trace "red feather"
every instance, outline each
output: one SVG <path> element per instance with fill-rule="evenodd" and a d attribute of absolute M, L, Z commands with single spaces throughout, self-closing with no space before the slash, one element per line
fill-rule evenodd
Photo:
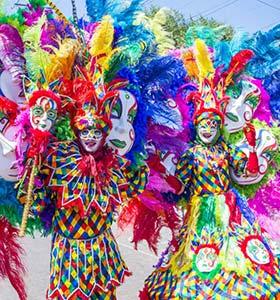
<path fill-rule="evenodd" d="M 10 100 L 9 99 L 2 96 L 0 96 L 0 112 L 2 112 L 9 120 L 12 124 L 14 122 L 17 116 L 18 110 L 18 105 L 14 102 Z"/>
<path fill-rule="evenodd" d="M 228 76 L 232 77 L 232 76 L 237 74 L 244 70 L 245 67 L 248 62 L 250 61 L 254 54 L 255 53 L 251 50 L 245 49 L 247 50 L 242 50 L 240 51 L 232 57 L 228 70 L 224 73 L 224 78 L 227 78 Z"/>
<path fill-rule="evenodd" d="M 8 220 L 1 216 L 0 221 L 0 278 L 8 278 L 15 289 L 18 295 L 20 300 L 27 300 L 27 296 L 24 283 L 23 276 L 26 272 L 22 261 L 21 260 L 21 256 L 24 252 L 17 240 L 18 234 L 18 230 L 11 225 Z"/>
<path fill-rule="evenodd" d="M 134 226 L 133 227 L 133 242 L 136 249 L 139 242 L 145 240 L 148 244 L 149 248 L 157 255 L 157 247 L 160 237 L 160 232 L 163 227 L 168 227 L 171 231 L 173 236 L 178 229 L 180 221 L 173 206 L 166 203 L 161 203 L 159 195 L 154 195 L 152 191 L 144 191 L 141 195 L 141 197 L 148 197 L 151 201 L 161 207 L 161 209 L 149 207 L 143 203 L 143 198 L 140 202 L 138 198 L 133 199 L 129 202 L 127 207 L 123 208 L 118 219 L 118 226 L 123 230 L 130 225 Z"/>

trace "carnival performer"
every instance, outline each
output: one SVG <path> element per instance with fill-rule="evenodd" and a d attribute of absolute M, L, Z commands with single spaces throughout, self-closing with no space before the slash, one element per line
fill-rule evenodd
<path fill-rule="evenodd" d="M 26 96 L 23 106 L 15 111 L 17 126 L 17 138 L 13 137 L 13 155 L 16 161 L 18 179 L 18 201 L 15 205 L 15 211 L 5 207 L 4 215 L 9 215 L 15 226 L 19 225 L 18 215 L 22 215 L 22 204 L 24 208 L 20 236 L 38 229 L 45 234 L 52 233 L 51 270 L 47 299 L 114 299 L 116 295 L 116 287 L 124 281 L 125 276 L 130 274 L 120 255 L 118 247 L 111 231 L 114 212 L 121 206 L 144 190 L 147 178 L 147 168 L 142 159 L 132 164 L 107 145 L 109 134 L 112 128 L 112 107 L 116 111 L 119 104 L 116 100 L 126 99 L 130 89 L 124 90 L 130 80 L 126 78 L 122 80 L 117 72 L 125 67 L 124 61 L 129 62 L 132 55 L 136 64 L 146 48 L 147 39 L 143 42 L 142 36 L 129 39 L 117 34 L 127 32 L 134 35 L 134 30 L 129 29 L 134 19 L 135 12 L 141 4 L 134 2 L 119 13 L 121 21 L 124 14 L 130 17 L 122 24 L 127 27 L 124 31 L 114 28 L 114 19 L 108 15 L 103 17 L 103 13 L 89 26 L 77 29 L 79 24 L 72 25 L 56 7 L 52 1 L 47 0 L 24 7 L 20 24 L 14 30 L 18 35 L 19 50 L 13 45 L 5 48 L 18 50 L 14 55 L 22 58 L 17 64 L 21 71 L 18 82 L 22 83 L 24 77 L 24 87 L 20 86 L 21 96 Z M 137 105 L 135 100 L 132 110 L 127 111 L 128 123 L 132 125 Z M 23 300 L 27 297 L 22 281 L 18 280 L 18 293 Z M 117 64 L 109 64 L 113 55 L 118 56 L 126 50 L 126 61 L 116 58 Z M 21 249 L 15 242 L 8 253 L 12 253 L 15 247 L 20 254 Z M 17 264 L 12 269 L 24 271 L 23 265 Z M 3 250 L 8 239 L 4 239 L 0 246 Z M 35 228 L 29 228 L 34 223 L 39 226 Z M 131 53 L 130 43 L 135 43 Z M 121 138 L 115 135 L 113 141 Z M 5 257 L 1 251 L 0 260 Z M 2 276 L 7 276 L 5 268 Z M 1 34 L 4 40 L 10 40 Z M 137 55 L 133 52 L 137 47 Z M 5 259 L 5 263 L 13 261 Z M 141 25 L 132 27 L 138 29 Z M 17 235 L 11 231 L 10 235 Z M 138 144 L 139 148 L 145 148 Z"/>
<path fill-rule="evenodd" d="M 160 260 L 155 271 L 145 280 L 145 289 L 139 294 L 142 299 L 276 299 L 280 292 L 280 282 L 279 259 L 272 244 L 266 238 L 244 199 L 232 186 L 231 172 L 238 176 L 245 173 L 247 177 L 253 177 L 257 175 L 259 170 L 258 159 L 256 153 L 256 131 L 250 122 L 244 125 L 244 134 L 249 145 L 250 153 L 247 157 L 242 150 L 226 142 L 223 135 L 225 118 L 225 108 L 230 100 L 225 93 L 226 88 L 234 75 L 238 74 L 252 55 L 251 51 L 244 50 L 232 60 L 229 70 L 221 75 L 219 81 L 214 75 L 214 69 L 206 45 L 200 40 L 196 40 L 194 54 L 199 72 L 199 80 L 198 91 L 190 93 L 188 98 L 195 103 L 193 121 L 196 131 L 196 137 L 194 143 L 181 157 L 177 165 L 175 176 L 180 179 L 185 188 L 191 191 L 191 196 L 188 203 L 183 225 L 176 239 L 172 241 Z"/>
<path fill-rule="evenodd" d="M 76 137 L 75 141 L 54 143 L 49 146 L 45 160 L 36 179 L 41 181 L 42 187 L 35 190 L 34 195 L 34 212 L 39 216 L 53 209 L 53 216 L 52 220 L 53 234 L 51 256 L 51 266 L 50 283 L 46 299 L 115 299 L 116 286 L 120 285 L 129 272 L 121 256 L 116 242 L 111 231 L 114 213 L 119 205 L 143 191 L 146 181 L 146 167 L 142 166 L 133 171 L 128 161 L 115 154 L 105 143 L 112 126 L 110 118 L 111 108 L 118 95 L 117 91 L 107 93 L 99 99 L 93 82 L 76 79 L 71 84 L 73 89 L 68 91 L 76 101 L 77 106 L 73 114 L 72 125 Z"/>

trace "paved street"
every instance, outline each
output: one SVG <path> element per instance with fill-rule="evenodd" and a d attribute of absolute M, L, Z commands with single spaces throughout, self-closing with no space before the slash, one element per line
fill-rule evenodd
<path fill-rule="evenodd" d="M 151 252 L 148 249 L 144 243 L 140 245 L 138 251 L 134 250 L 133 246 L 129 241 L 131 236 L 131 232 L 120 233 L 114 227 L 115 236 L 117 237 L 122 255 L 133 275 L 127 279 L 125 283 L 118 289 L 118 300 L 137 300 L 138 291 L 142 288 L 144 280 L 152 270 L 152 266 L 157 262 L 157 257 Z M 23 244 L 27 254 L 26 257 L 26 264 L 28 268 L 28 275 L 26 278 L 26 282 L 28 289 L 28 300 L 45 300 L 45 293 L 48 283 L 49 260 L 50 242 L 50 238 L 42 238 L 36 235 L 36 238 L 27 237 L 23 239 Z M 18 300 L 18 297 L 7 281 L 0 281 L 0 300 Z M 163 249 L 167 243 L 165 240 L 160 245 L 160 249 Z M 163 235 L 167 238 L 169 237 L 168 231 L 163 231 Z"/>

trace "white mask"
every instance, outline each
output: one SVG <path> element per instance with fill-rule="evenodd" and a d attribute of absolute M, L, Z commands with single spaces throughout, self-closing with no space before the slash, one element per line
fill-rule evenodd
<path fill-rule="evenodd" d="M 40 97 L 42 98 L 37 99 L 36 104 L 32 107 L 30 109 L 30 120 L 31 124 L 34 129 L 38 129 L 42 131 L 49 131 L 53 125 L 57 117 L 57 105 L 55 101 L 49 98 L 45 97 Z"/>
<path fill-rule="evenodd" d="M 79 132 L 79 139 L 81 144 L 86 152 L 93 153 L 94 153 L 100 149 L 103 145 L 104 139 L 103 141 L 103 136 L 102 131 L 96 128 L 90 128 L 92 129 L 86 128 L 80 131 Z"/>
<path fill-rule="evenodd" d="M 261 94 L 261 92 L 257 85 L 249 81 L 241 80 L 241 85 L 242 91 L 241 89 L 240 95 L 237 95 L 233 92 L 230 93 L 230 99 L 225 109 L 225 127 L 230 133 L 239 131 L 244 127 L 246 123 L 252 119 L 254 112 L 257 108 Z M 256 103 L 254 106 L 251 101 L 247 101 L 251 98 L 256 98 Z"/>
<path fill-rule="evenodd" d="M 271 159 L 271 152 L 276 150 L 278 147 L 277 142 L 275 138 L 270 131 L 262 128 L 260 129 L 256 128 L 256 142 L 257 140 L 256 149 L 256 153 L 258 158 L 259 166 L 259 172 L 253 176 L 247 176 L 247 174 L 237 174 L 232 166 L 230 169 L 231 178 L 236 182 L 241 185 L 245 185 L 252 184 L 260 182 L 265 175 L 269 166 Z M 246 137 L 236 145 L 245 153 L 247 157 L 249 157 L 250 149 L 247 142 Z"/>
<path fill-rule="evenodd" d="M 195 263 L 199 271 L 205 273 L 205 272 L 208 273 L 212 271 L 217 267 L 218 261 L 218 256 L 215 250 L 216 249 L 214 249 L 210 247 L 204 247 L 206 248 L 201 248 L 197 254 Z"/>
<path fill-rule="evenodd" d="M 200 121 L 197 127 L 197 133 L 201 141 L 205 144 L 210 144 L 214 141 L 217 136 L 219 130 L 219 126 L 217 121 L 215 120 L 208 119 L 204 119 Z"/>
<path fill-rule="evenodd" d="M 270 262 L 270 258 L 268 250 L 266 249 L 264 245 L 260 240 L 256 239 L 252 238 L 254 239 L 249 240 L 246 247 L 246 252 L 247 254 L 253 262 L 260 264 L 267 264 Z"/>
<path fill-rule="evenodd" d="M 130 150 L 133 145 L 135 138 L 135 134 L 133 126 L 133 122 L 136 115 L 137 109 L 137 103 L 135 97 L 131 93 L 127 91 L 121 90 L 119 94 L 119 98 L 113 108 L 111 113 L 112 129 L 107 139 L 107 143 L 114 149 L 116 149 L 119 155 L 124 155 Z"/>

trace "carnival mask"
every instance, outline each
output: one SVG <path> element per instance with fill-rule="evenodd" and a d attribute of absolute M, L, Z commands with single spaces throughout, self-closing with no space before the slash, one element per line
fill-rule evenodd
<path fill-rule="evenodd" d="M 112 109 L 111 116 L 112 125 L 112 129 L 107 139 L 109 146 L 117 150 L 119 155 L 124 155 L 130 150 L 133 145 L 135 138 L 135 134 L 133 126 L 133 122 L 136 115 L 137 109 L 137 105 L 135 97 L 131 93 L 127 91 L 121 90 L 119 93 L 119 97 Z"/>
<path fill-rule="evenodd" d="M 80 142 L 86 152 L 93 153 L 94 153 L 100 149 L 103 146 L 104 142 L 103 134 L 101 130 L 93 126 L 85 128 L 78 133 Z"/>
<path fill-rule="evenodd" d="M 246 253 L 250 259 L 254 262 L 258 264 L 268 264 L 270 261 L 270 256 L 268 251 L 264 245 L 259 239 L 253 238 L 247 242 L 246 249 Z"/>
<path fill-rule="evenodd" d="M 246 122 L 248 122 L 252 119 L 254 112 L 257 108 L 261 94 L 261 92 L 257 85 L 252 82 L 248 80 L 243 80 L 239 84 L 228 89 L 229 101 L 226 107 L 225 112 L 225 125 L 227 129 L 230 133 L 239 131 L 245 126 Z"/>
<path fill-rule="evenodd" d="M 219 125 L 217 121 L 212 119 L 203 119 L 198 123 L 197 128 L 197 134 L 199 138 L 203 143 L 207 145 L 210 144 L 215 143 L 219 135 Z"/>
<path fill-rule="evenodd" d="M 195 262 L 198 270 L 203 273 L 208 273 L 212 271 L 217 267 L 218 263 L 218 256 L 215 249 L 210 247 L 202 247 L 198 252 L 196 256 Z"/>
<path fill-rule="evenodd" d="M 34 129 L 38 129 L 42 131 L 49 131 L 55 122 L 57 117 L 57 103 L 53 100 L 50 98 L 44 96 L 37 99 L 35 105 L 30 108 L 30 120 L 31 124 Z"/>

